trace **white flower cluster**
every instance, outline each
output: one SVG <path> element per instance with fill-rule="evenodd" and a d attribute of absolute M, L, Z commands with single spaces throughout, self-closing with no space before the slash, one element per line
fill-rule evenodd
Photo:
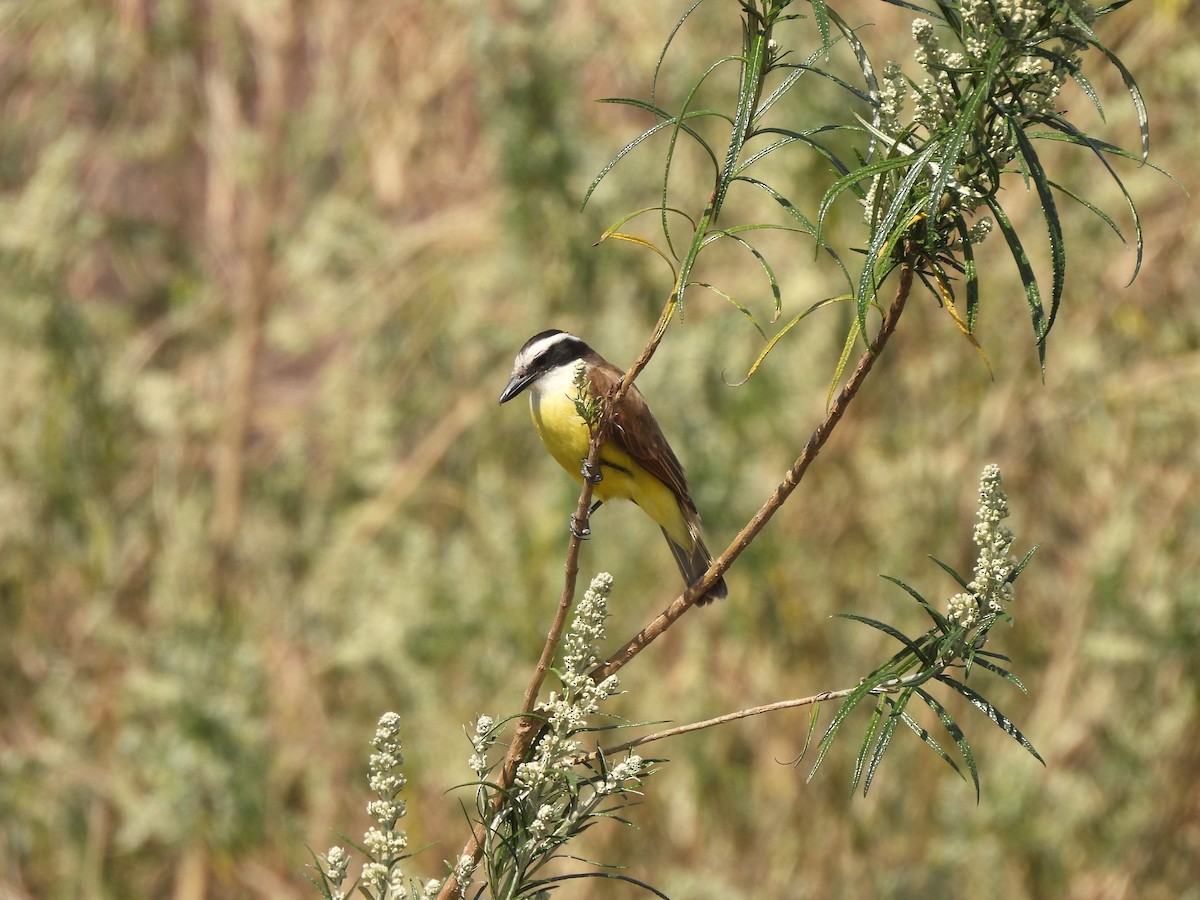
<path fill-rule="evenodd" d="M 991 217 L 987 216 L 982 216 L 971 225 L 968 232 L 968 242 L 976 245 L 982 243 L 993 230 L 994 223 Z"/>
<path fill-rule="evenodd" d="M 373 826 L 365 833 L 363 845 L 371 860 L 363 865 L 360 881 L 369 890 L 378 892 L 379 897 L 407 898 L 409 895 L 399 863 L 407 844 L 405 831 L 395 828 L 397 821 L 407 813 L 403 803 L 395 797 L 405 787 L 406 779 L 398 770 L 403 761 L 399 736 L 401 722 L 399 714 L 389 712 L 381 716 L 372 744 L 374 752 L 370 755 L 368 779 L 371 789 L 378 795 L 378 799 L 368 804 L 368 811 L 383 829 Z"/>
<path fill-rule="evenodd" d="M 407 847 L 407 838 L 404 832 L 390 831 L 383 831 L 373 826 L 368 829 L 364 837 L 363 846 L 371 856 L 385 859 L 399 857 Z"/>
<path fill-rule="evenodd" d="M 481 713 L 475 720 L 473 733 L 469 735 L 473 750 L 472 754 L 469 760 L 469 766 L 478 778 L 482 780 L 490 770 L 492 766 L 487 759 L 487 753 L 497 740 L 494 718 Z"/>
<path fill-rule="evenodd" d="M 979 604 L 976 598 L 971 594 L 960 592 L 953 595 L 948 602 L 948 618 L 952 621 L 958 622 L 965 628 L 972 627 L 978 619 Z"/>
<path fill-rule="evenodd" d="M 321 861 L 324 873 L 328 881 L 334 888 L 331 893 L 335 900 L 343 900 L 345 894 L 340 889 L 347 873 L 349 862 L 349 856 L 344 848 L 335 845 L 328 850 Z"/>
<path fill-rule="evenodd" d="M 1097 11 L 1087 0 L 960 0 L 962 51 L 942 49 L 932 22 L 920 18 L 913 23 L 914 59 L 929 74 L 914 91 L 915 121 L 932 131 L 945 126 L 958 114 L 959 98 L 965 93 L 961 77 L 993 64 L 996 41 L 1004 41 L 1016 53 L 1006 55 L 1010 89 L 994 101 L 1022 120 L 1054 113 L 1060 92 L 1068 76 L 1078 68 L 1080 51 L 1086 47 L 1090 28 Z M 984 140 L 980 141 L 991 158 L 1002 165 L 1014 157 L 1017 148 L 1011 115 L 996 118 Z"/>
<path fill-rule="evenodd" d="M 381 717 L 372 743 L 374 751 L 369 758 L 369 786 L 384 802 L 391 802 L 395 796 L 406 785 L 406 778 L 397 770 L 403 762 L 400 740 L 398 736 L 401 722 L 399 714 L 388 712 Z M 394 819 L 389 822 L 376 818 L 383 824 L 393 824 Z"/>
<path fill-rule="evenodd" d="M 477 864 L 474 858 L 469 855 L 460 856 L 453 869 L 453 875 L 458 883 L 462 885 L 468 884 Z M 426 886 L 428 891 L 429 885 Z"/>
<path fill-rule="evenodd" d="M 912 27 L 912 36 L 917 45 L 913 55 L 919 66 L 929 74 L 915 91 L 913 97 L 915 105 L 914 117 L 917 122 L 932 131 L 953 117 L 957 109 L 958 97 L 956 82 L 948 69 L 959 68 L 965 61 L 960 55 L 941 49 L 932 23 L 928 19 L 914 19 Z M 959 63 L 953 67 L 952 62 Z"/>
<path fill-rule="evenodd" d="M 358 882 L 350 888 L 376 900 L 430 900 L 440 890 L 441 882 L 433 879 L 422 886 L 411 882 L 403 873 L 399 864 L 408 845 L 406 833 L 395 825 L 406 813 L 406 805 L 395 796 L 406 786 L 406 780 L 398 769 L 403 761 L 399 736 L 401 721 L 399 714 L 388 712 L 380 718 L 372 743 L 373 751 L 369 758 L 369 783 L 378 798 L 368 803 L 367 810 L 378 825 L 368 828 L 363 840 L 363 848 L 370 858 L 363 866 Z M 322 861 L 324 874 L 332 889 L 329 895 L 335 900 L 345 900 L 347 893 L 342 890 L 350 859 L 343 848 L 335 846 L 327 851 Z"/>
<path fill-rule="evenodd" d="M 629 782 L 636 782 L 645 770 L 647 764 L 637 753 L 630 753 L 626 759 L 611 768 L 604 779 L 596 785 L 596 792 L 602 795 L 614 792 Z"/>
<path fill-rule="evenodd" d="M 880 129 L 886 133 L 895 133 L 899 131 L 906 90 L 906 83 L 899 62 L 890 59 L 884 66 L 879 91 L 879 109 Z"/>
<path fill-rule="evenodd" d="M 1055 36 L 1078 42 L 1083 36 L 1082 29 L 1072 20 L 1077 19 L 1089 28 L 1096 18 L 1096 9 L 1086 0 L 961 0 L 961 13 L 965 31 L 969 35 L 966 50 L 974 58 L 984 58 L 989 47 L 980 37 L 997 31 L 1010 41 L 1042 41 Z"/>
<path fill-rule="evenodd" d="M 591 393 L 590 384 L 587 373 L 587 365 L 581 361 L 576 366 L 574 371 L 573 384 L 575 391 L 572 399 L 579 417 L 592 429 L 598 424 L 601 406 L 601 401 Z"/>
<path fill-rule="evenodd" d="M 601 703 L 618 691 L 617 676 L 611 676 L 597 685 L 588 674 L 599 662 L 598 648 L 605 635 L 604 621 L 608 616 L 607 601 L 612 585 L 612 575 L 600 572 L 593 580 L 576 607 L 575 616 L 563 640 L 562 692 L 552 691 L 542 707 L 548 718 L 548 731 L 539 743 L 534 758 L 518 767 L 516 779 L 520 797 L 527 797 L 581 750 L 581 743 L 573 737 L 586 723 L 588 717 L 597 712 Z"/>
<path fill-rule="evenodd" d="M 974 571 L 974 579 L 967 587 L 985 602 L 989 611 L 1002 611 L 1004 603 L 1013 600 L 1013 587 L 1009 578 L 1018 561 L 1010 552 L 1014 538 L 1012 530 L 1000 523 L 1010 515 L 1007 498 L 1001 487 L 1001 474 L 997 465 L 988 465 L 982 474 L 980 484 L 980 504 L 973 539 L 980 551 Z"/>
<path fill-rule="evenodd" d="M 582 829 L 606 797 L 633 789 L 648 769 L 646 762 L 632 752 L 619 763 L 590 776 L 577 771 L 584 748 L 577 736 L 588 726 L 588 719 L 598 711 L 601 704 L 619 690 L 615 675 L 597 684 L 588 674 L 600 663 L 599 648 L 606 635 L 604 622 L 608 615 L 607 602 L 612 586 L 612 577 L 604 572 L 595 577 L 576 607 L 574 617 L 564 637 L 560 691 L 553 691 L 541 708 L 548 722 L 531 759 L 518 767 L 514 789 L 515 806 L 523 810 L 524 830 L 518 855 L 545 856 Z"/>
<path fill-rule="evenodd" d="M 975 579 L 967 585 L 969 593 L 959 593 L 950 598 L 948 605 L 948 618 L 968 628 L 977 623 L 982 616 L 1003 611 L 1014 595 L 1013 585 L 1009 580 L 1018 561 L 1010 553 L 1014 538 L 1013 532 L 1001 522 L 1010 515 L 1007 498 L 1001 486 L 1001 474 L 998 466 L 992 464 L 984 468 L 979 487 L 980 502 L 973 539 L 979 551 L 973 574 Z"/>

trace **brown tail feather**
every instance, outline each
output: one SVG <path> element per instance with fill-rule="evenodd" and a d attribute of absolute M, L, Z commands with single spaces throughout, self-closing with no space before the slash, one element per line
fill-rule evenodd
<path fill-rule="evenodd" d="M 686 583 L 691 586 L 701 579 L 711 564 L 711 556 L 699 535 L 695 535 L 691 550 L 677 545 L 663 528 L 663 533 Z M 717 599 L 727 598 L 728 590 L 724 578 L 719 578 L 706 595 L 697 601 L 697 605 L 705 605 Z"/>

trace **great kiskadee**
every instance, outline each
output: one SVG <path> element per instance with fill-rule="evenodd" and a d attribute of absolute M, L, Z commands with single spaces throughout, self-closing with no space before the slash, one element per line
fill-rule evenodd
<path fill-rule="evenodd" d="M 600 453 L 599 480 L 594 483 L 595 506 L 609 498 L 631 499 L 659 525 L 688 586 L 702 578 L 712 560 L 702 538 L 700 518 L 688 491 L 684 472 L 638 388 L 631 385 L 614 414 L 611 432 Z M 543 443 L 560 465 L 582 483 L 581 466 L 589 454 L 590 431 L 576 408 L 576 373 L 580 362 L 584 365 L 591 397 L 605 397 L 625 375 L 579 338 L 558 330 L 548 330 L 531 337 L 517 354 L 510 379 L 498 399 L 502 405 L 529 387 L 532 419 Z M 727 597 L 727 586 L 720 578 L 698 604 Z"/>

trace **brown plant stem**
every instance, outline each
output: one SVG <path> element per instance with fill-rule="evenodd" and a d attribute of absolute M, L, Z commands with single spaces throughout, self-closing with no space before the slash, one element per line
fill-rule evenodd
<path fill-rule="evenodd" d="M 784 700 L 740 710 L 704 720 L 654 732 L 620 744 L 577 756 L 567 761 L 568 765 L 580 765 L 595 761 L 602 757 L 609 757 L 649 743 L 706 729 L 742 719 L 786 709 L 798 708 L 848 696 L 857 688 L 825 691 L 807 697 Z"/>
<path fill-rule="evenodd" d="M 790 699 L 743 709 L 700 721 L 657 731 L 620 744 L 586 753 L 564 761 L 566 765 L 581 765 L 650 743 L 706 729 L 739 720 L 777 711 L 808 706 L 818 703 L 847 697 L 859 689 L 860 685 L 848 688 L 824 691 L 806 697 Z M 891 678 L 868 691 L 870 695 L 894 694 L 927 680 L 929 675 L 920 672 L 912 676 Z"/>
<path fill-rule="evenodd" d="M 798 485 L 808 468 L 825 444 L 868 375 L 897 325 L 911 289 L 913 273 L 911 251 L 900 268 L 900 277 L 892 304 L 884 315 L 879 330 L 860 359 L 855 369 L 814 431 L 797 459 L 767 500 L 721 555 L 713 561 L 705 575 L 671 603 L 668 607 L 622 647 L 610 660 L 594 669 L 590 675 L 598 683 L 618 671 L 666 630 L 710 589 L 757 536 Z"/>
<path fill-rule="evenodd" d="M 540 730 L 543 721 L 534 713 L 540 689 L 552 663 L 576 592 L 579 552 L 582 539 L 571 529 L 564 567 L 564 584 L 557 609 L 537 664 L 525 692 L 520 716 L 498 777 L 490 808 L 493 817 L 500 812 L 508 801 L 508 792 L 514 783 L 517 770 Z M 473 826 L 472 833 L 459 858 L 468 856 L 477 864 L 483 853 L 487 823 L 480 821 Z M 577 523 L 586 522 L 594 489 L 594 483 L 585 477 L 573 519 Z M 588 471 L 598 471 L 600 450 L 607 427 L 603 424 L 592 437 L 587 463 Z M 448 900 L 461 896 L 463 887 L 452 872 L 438 894 L 439 900 Z"/>

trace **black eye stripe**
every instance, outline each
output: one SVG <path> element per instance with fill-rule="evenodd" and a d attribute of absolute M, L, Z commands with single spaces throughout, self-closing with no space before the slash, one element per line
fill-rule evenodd
<path fill-rule="evenodd" d="M 582 357 L 589 349 L 584 341 L 569 335 L 557 341 L 543 352 L 538 361 L 538 366 L 550 369 L 569 363 Z"/>
<path fill-rule="evenodd" d="M 591 352 L 587 344 L 573 335 L 556 330 L 550 330 L 534 336 L 527 341 L 518 355 L 518 364 L 526 371 L 546 372 L 577 360 Z M 530 358 L 528 353 L 537 348 L 537 356 Z"/>

